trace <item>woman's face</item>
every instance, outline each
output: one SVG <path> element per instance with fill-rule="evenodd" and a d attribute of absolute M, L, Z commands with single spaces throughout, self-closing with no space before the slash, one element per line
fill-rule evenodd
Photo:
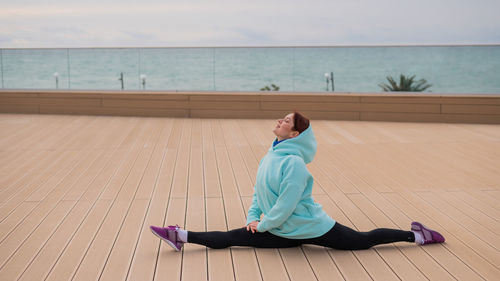
<path fill-rule="evenodd" d="M 278 119 L 277 122 L 276 126 L 273 131 L 279 141 L 282 140 L 291 138 L 295 137 L 299 135 L 298 131 L 293 130 L 294 126 L 293 121 L 294 113 L 291 113 L 287 115 L 282 119 Z"/>

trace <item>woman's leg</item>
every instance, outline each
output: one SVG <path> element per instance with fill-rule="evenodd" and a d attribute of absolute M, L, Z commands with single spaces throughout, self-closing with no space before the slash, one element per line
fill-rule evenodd
<path fill-rule="evenodd" d="M 376 245 L 397 242 L 415 242 L 415 237 L 413 232 L 394 229 L 380 228 L 367 232 L 359 232 L 343 225 L 337 222 L 331 230 L 322 236 L 311 239 L 305 243 L 313 244 L 343 250 L 356 250 L 367 249 Z"/>
<path fill-rule="evenodd" d="M 251 231 L 247 231 L 245 227 L 242 228 L 225 231 L 196 232 L 188 231 L 188 238 L 187 236 L 188 243 L 193 243 L 203 245 L 211 248 L 218 249 L 234 246 L 247 246 L 259 248 L 281 248 L 294 247 L 303 244 L 304 240 L 290 239 L 276 236 L 268 232 L 260 233 L 259 232 L 253 233 Z"/>

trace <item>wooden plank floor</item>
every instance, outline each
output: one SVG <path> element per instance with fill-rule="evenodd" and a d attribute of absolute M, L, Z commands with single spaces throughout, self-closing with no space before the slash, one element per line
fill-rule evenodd
<path fill-rule="evenodd" d="M 340 251 L 313 246 L 284 249 L 235 248 L 218 250 L 187 244 L 181 253 L 175 252 L 150 233 L 148 226 L 175 224 L 194 230 L 224 230 L 243 226 L 250 203 L 258 164 L 273 140 L 274 120 L 242 120 L 0 114 L 0 280 L 331 280 L 500 280 L 500 125 L 324 121 L 312 121 L 319 146 L 316 158 L 308 167 L 315 178 L 314 197 L 334 219 L 357 230 L 369 230 L 376 227 L 408 229 L 412 220 L 418 220 L 442 232 L 447 239 L 446 244 L 421 247 L 405 243 L 390 244 L 363 251 Z"/>

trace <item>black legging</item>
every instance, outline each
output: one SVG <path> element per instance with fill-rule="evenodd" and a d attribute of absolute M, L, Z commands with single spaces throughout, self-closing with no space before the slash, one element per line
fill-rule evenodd
<path fill-rule="evenodd" d="M 375 229 L 368 232 L 358 232 L 337 222 L 332 229 L 320 237 L 308 239 L 292 239 L 280 237 L 267 232 L 261 233 L 254 233 L 247 231 L 245 227 L 224 232 L 220 231 L 202 232 L 188 232 L 188 242 L 203 245 L 212 248 L 219 249 L 234 246 L 249 246 L 259 248 L 280 248 L 295 247 L 304 244 L 311 244 L 328 247 L 341 250 L 356 250 L 367 249 L 376 245 L 397 242 L 414 242 L 415 238 L 413 232 L 393 229 L 381 228 Z"/>

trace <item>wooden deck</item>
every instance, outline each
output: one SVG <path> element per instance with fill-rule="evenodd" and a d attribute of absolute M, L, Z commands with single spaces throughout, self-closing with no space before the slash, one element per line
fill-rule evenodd
<path fill-rule="evenodd" d="M 177 224 L 191 230 L 224 230 L 243 226 L 251 198 L 258 163 L 272 142 L 274 120 L 249 120 L 0 114 L 0 280 L 312 280 L 500 280 L 500 125 L 334 121 L 312 121 L 319 146 L 315 161 L 308 166 L 315 179 L 315 198 L 336 221 L 360 230 L 382 227 L 408 229 L 412 220 L 418 220 L 442 232 L 448 242 L 440 245 L 417 246 L 407 243 L 392 244 L 362 251 L 340 251 L 311 246 L 283 249 L 236 248 L 217 250 L 186 244 L 183 253 L 175 252 L 150 233 L 148 225 Z"/>

